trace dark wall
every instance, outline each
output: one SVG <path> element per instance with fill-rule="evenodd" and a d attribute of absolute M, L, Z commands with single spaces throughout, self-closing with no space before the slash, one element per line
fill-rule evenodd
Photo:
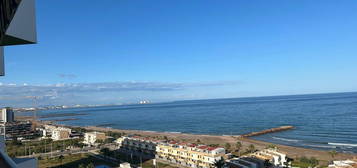
<path fill-rule="evenodd" d="M 13 18 L 16 11 L 21 1 L 22 0 L 1 0 L 0 3 L 0 41 L 2 41 L 4 34 L 10 23 L 12 18 Z"/>

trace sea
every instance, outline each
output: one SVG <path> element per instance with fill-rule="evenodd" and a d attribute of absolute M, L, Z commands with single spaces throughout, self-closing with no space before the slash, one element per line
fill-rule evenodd
<path fill-rule="evenodd" d="M 238 135 L 286 125 L 290 125 L 295 127 L 295 129 L 287 131 L 262 135 L 252 138 L 273 143 L 328 151 L 331 150 L 348 153 L 357 153 L 357 93 L 334 93 L 332 94 L 319 94 L 263 97 L 221 99 L 180 101 L 161 103 L 109 106 L 83 108 L 62 109 L 39 111 L 38 114 L 42 120 L 57 120 L 57 123 L 76 126 L 97 126 L 121 129 L 167 132 L 218 135 Z M 62 121 L 70 118 L 70 120 Z"/>

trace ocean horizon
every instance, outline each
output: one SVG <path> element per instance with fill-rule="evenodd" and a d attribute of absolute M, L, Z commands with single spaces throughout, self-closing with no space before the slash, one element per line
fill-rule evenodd
<path fill-rule="evenodd" d="M 310 94 L 306 95 L 274 96 L 239 98 L 211 99 L 203 100 L 189 100 L 150 104 L 139 104 L 112 106 L 47 110 L 37 112 L 41 120 L 57 120 L 56 123 L 74 126 L 95 126 L 134 130 L 198 134 L 219 135 L 239 135 L 285 125 L 293 125 L 295 129 L 287 131 L 274 133 L 253 137 L 253 139 L 279 144 L 322 150 L 334 150 L 347 153 L 357 153 L 357 92 L 352 92 L 348 93 Z M 21 115 L 31 115 L 27 113 L 18 113 Z"/>

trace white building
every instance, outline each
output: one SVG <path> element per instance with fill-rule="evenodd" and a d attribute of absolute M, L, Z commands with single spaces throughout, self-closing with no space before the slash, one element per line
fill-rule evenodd
<path fill-rule="evenodd" d="M 333 164 L 331 164 L 327 167 L 330 168 L 357 168 L 357 159 L 355 160 L 347 160 L 337 161 L 333 161 Z"/>
<path fill-rule="evenodd" d="M 14 113 L 12 109 L 8 107 L 1 109 L 0 121 L 5 123 L 8 122 L 14 122 Z"/>
<path fill-rule="evenodd" d="M 223 157 L 225 153 L 225 149 L 218 147 L 211 147 L 204 145 L 200 145 L 184 143 L 171 142 L 167 143 L 159 143 L 156 149 L 156 159 L 166 161 L 178 165 L 185 167 L 200 168 L 209 168 L 214 167 L 215 162 L 219 161 Z"/>
<path fill-rule="evenodd" d="M 256 152 L 250 155 L 256 157 L 263 160 L 269 160 L 274 166 L 285 167 L 289 167 L 288 159 L 286 155 L 286 154 L 278 152 L 277 148 L 273 148 L 275 149 L 267 149 Z"/>
<path fill-rule="evenodd" d="M 103 140 L 103 142 L 106 138 L 105 133 L 99 132 L 88 132 L 90 133 L 85 133 L 84 138 L 84 142 L 82 143 L 90 145 L 95 145 L 97 144 L 97 140 Z"/>
<path fill-rule="evenodd" d="M 120 168 L 131 168 L 131 167 L 130 163 L 125 162 L 120 164 Z"/>
<path fill-rule="evenodd" d="M 154 155 L 156 151 L 156 147 L 158 143 L 158 141 L 155 141 L 151 139 L 135 136 L 133 137 L 121 137 L 116 140 L 117 145 L 118 143 L 119 148 L 125 149 L 127 150 L 140 151 L 145 153 Z"/>
<path fill-rule="evenodd" d="M 43 138 L 44 137 L 50 137 L 52 135 L 52 131 L 56 129 L 58 127 L 51 125 L 44 125 L 44 128 L 41 128 Z"/>
<path fill-rule="evenodd" d="M 63 140 L 68 139 L 70 138 L 71 130 L 72 129 L 61 127 L 59 127 L 53 130 L 52 129 L 51 138 L 52 139 L 56 141 L 57 140 Z"/>

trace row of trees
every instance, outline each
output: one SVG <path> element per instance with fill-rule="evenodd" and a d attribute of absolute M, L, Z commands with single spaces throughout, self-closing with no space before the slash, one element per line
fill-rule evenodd
<path fill-rule="evenodd" d="M 95 168 L 94 164 L 92 163 L 88 163 L 90 164 L 81 164 L 77 167 L 80 168 Z"/>
<path fill-rule="evenodd" d="M 239 141 L 238 140 L 235 144 L 235 151 L 233 152 L 239 152 L 241 151 L 243 146 L 241 142 Z M 249 153 L 257 151 L 256 150 L 255 146 L 252 144 L 250 144 L 246 150 L 245 153 Z M 231 152 L 232 152 L 232 147 L 230 143 L 226 143 L 225 146 L 226 151 Z"/>
<path fill-rule="evenodd" d="M 80 139 L 72 139 L 60 141 L 53 141 L 50 139 L 46 139 L 44 140 L 39 141 L 21 142 L 15 140 L 8 142 L 7 143 L 7 152 L 11 157 L 22 156 L 30 155 L 34 153 L 46 153 L 57 150 L 63 150 L 70 146 L 77 147 L 82 147 L 85 145 L 81 142 L 84 140 Z"/>

